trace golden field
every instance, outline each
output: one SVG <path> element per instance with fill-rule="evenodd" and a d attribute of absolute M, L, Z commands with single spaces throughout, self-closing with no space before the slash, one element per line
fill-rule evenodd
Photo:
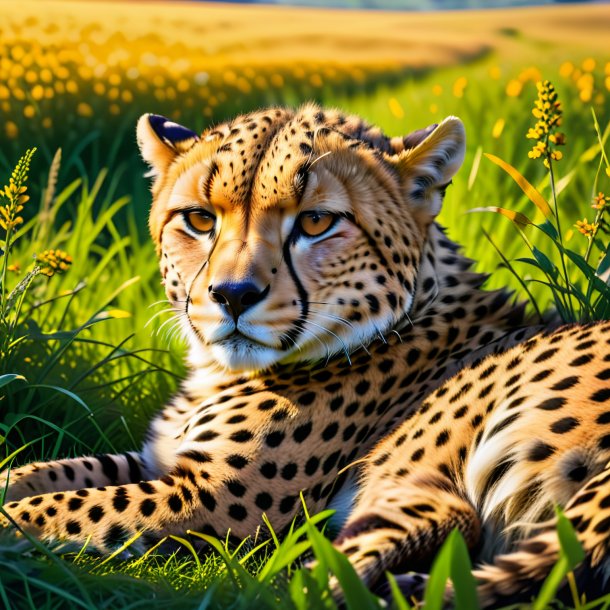
<path fill-rule="evenodd" d="M 100 127 L 108 114 L 118 116 L 143 98 L 175 118 L 195 112 L 205 121 L 215 120 L 252 105 L 331 96 L 337 90 L 348 93 L 368 82 L 395 82 L 406 74 L 459 64 L 493 53 L 499 64 L 535 54 L 544 54 L 545 62 L 562 61 L 567 55 L 578 60 L 585 58 L 599 41 L 607 40 L 610 5 L 567 6 L 433 13 L 396 13 L 171 2 L 109 2 L 5 1 L 0 1 L 0 104 L 5 138 L 16 139 L 27 120 L 44 130 L 55 130 L 59 120 L 64 128 L 78 117 L 95 120 L 103 105 Z"/>

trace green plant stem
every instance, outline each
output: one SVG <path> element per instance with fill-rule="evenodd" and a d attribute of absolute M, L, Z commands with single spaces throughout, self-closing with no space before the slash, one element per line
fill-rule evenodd
<path fill-rule="evenodd" d="M 8 269 L 8 260 L 10 255 L 12 231 L 13 227 L 9 224 L 6 231 L 6 236 L 3 255 L 2 272 L 0 280 L 0 321 L 4 322 L 6 314 L 5 307 L 6 309 L 6 277 Z"/>
<path fill-rule="evenodd" d="M 543 268 L 539 267 L 548 280 L 548 284 L 552 291 L 556 303 L 560 300 L 562 301 L 565 308 L 568 309 L 568 304 L 561 294 L 552 288 L 555 282 L 554 278 L 546 272 Z M 527 246 L 534 256 L 534 252 L 535 248 L 533 244 L 532 244 L 523 230 L 519 225 L 515 223 L 514 225 L 516 229 Z"/>
<path fill-rule="evenodd" d="M 548 134 L 546 139 L 547 149 L 546 157 L 549 168 L 550 182 L 555 213 L 557 225 L 557 230 L 559 242 L 561 247 L 560 258 L 566 286 L 567 296 L 566 297 L 568 308 L 574 322 L 576 319 L 573 307 L 571 291 L 571 286 L 563 251 L 563 241 L 558 204 L 552 160 L 549 152 L 548 151 Z"/>
<path fill-rule="evenodd" d="M 529 289 L 526 283 L 515 270 L 499 248 L 493 240 L 490 234 L 483 228 L 483 233 L 488 240 L 492 245 L 502 260 L 507 269 L 509 270 L 520 284 L 528 296 L 529 301 L 532 305 L 541 323 L 543 320 L 543 316 L 533 295 Z"/>
<path fill-rule="evenodd" d="M 588 263 L 592 248 L 593 243 L 598 232 L 603 216 L 604 211 L 605 211 L 603 206 L 601 209 L 598 209 L 594 220 L 593 224 L 597 226 L 594 232 L 588 240 L 588 244 L 587 249 L 585 253 L 584 260 Z"/>

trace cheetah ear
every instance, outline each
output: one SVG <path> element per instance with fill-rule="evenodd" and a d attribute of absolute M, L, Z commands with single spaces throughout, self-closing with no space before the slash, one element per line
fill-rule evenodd
<path fill-rule="evenodd" d="M 437 125 L 414 132 L 403 138 L 405 150 L 390 159 L 398 170 L 405 198 L 417 214 L 430 222 L 440 211 L 445 191 L 463 162 L 465 153 L 465 130 L 462 121 L 456 117 L 450 116 Z"/>
<path fill-rule="evenodd" d="M 189 129 L 171 121 L 163 116 L 152 114 L 146 114 L 140 117 L 137 126 L 137 141 L 143 158 L 151 168 L 150 176 L 155 176 L 164 172 L 177 155 L 191 148 L 193 144 L 199 140 L 199 136 Z"/>

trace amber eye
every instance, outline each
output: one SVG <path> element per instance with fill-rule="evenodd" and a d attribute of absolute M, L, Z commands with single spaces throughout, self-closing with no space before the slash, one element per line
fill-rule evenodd
<path fill-rule="evenodd" d="M 311 212 L 303 212 L 298 218 L 298 224 L 301 232 L 307 236 L 312 237 L 320 236 L 331 228 L 335 223 L 337 216 L 330 213 L 313 211 Z"/>
<path fill-rule="evenodd" d="M 209 233 L 214 229 L 216 220 L 215 216 L 210 213 L 203 210 L 192 210 L 183 212 L 183 215 L 185 222 L 189 228 L 198 233 Z"/>

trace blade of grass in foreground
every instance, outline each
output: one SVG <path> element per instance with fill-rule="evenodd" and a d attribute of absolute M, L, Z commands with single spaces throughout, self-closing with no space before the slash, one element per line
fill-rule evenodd
<path fill-rule="evenodd" d="M 549 607 L 563 581 L 569 572 L 582 562 L 585 557 L 584 551 L 573 528 L 571 523 L 559 508 L 556 509 L 557 519 L 557 533 L 559 538 L 560 550 L 559 559 L 544 582 L 538 596 L 533 605 L 533 610 L 543 610 Z"/>
<path fill-rule="evenodd" d="M 467 546 L 459 530 L 454 529 L 447 538 L 434 562 L 426 590 L 424 610 L 442 610 L 444 606 L 445 594 L 447 581 L 451 578 L 455 597 L 455 607 L 461 609 L 478 610 L 479 606 L 476 591 L 476 583 L 472 573 L 472 569 Z"/>
<path fill-rule="evenodd" d="M 553 213 L 548 203 L 539 191 L 514 167 L 493 154 L 488 153 L 484 153 L 485 157 L 503 169 L 517 184 L 528 198 L 529 200 L 533 202 L 546 218 L 553 218 Z"/>
<path fill-rule="evenodd" d="M 331 542 L 323 536 L 312 523 L 307 522 L 307 533 L 311 543 L 313 551 L 319 563 L 319 567 L 323 566 L 335 576 L 342 590 L 347 608 L 353 610 L 379 610 L 380 606 L 376 599 L 361 580 L 350 562 L 341 552 L 334 548 Z"/>

